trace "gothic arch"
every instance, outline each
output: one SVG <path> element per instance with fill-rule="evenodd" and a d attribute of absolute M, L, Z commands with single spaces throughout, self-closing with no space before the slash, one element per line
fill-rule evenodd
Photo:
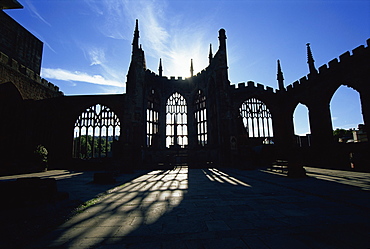
<path fill-rule="evenodd" d="M 294 131 L 295 141 L 299 148 L 300 147 L 307 147 L 311 146 L 311 132 L 309 115 L 309 111 L 308 107 L 304 104 L 302 103 L 298 103 L 295 107 L 293 113 L 293 127 Z"/>
<path fill-rule="evenodd" d="M 310 125 L 309 127 L 310 121 L 308 115 L 309 109 L 307 105 L 303 103 L 300 102 L 296 104 L 293 110 L 294 131 L 295 136 L 296 135 L 300 135 L 304 134 L 301 132 L 306 131 L 306 133 L 310 133 Z M 305 129 L 297 131 L 297 126 L 306 126 L 306 125 L 308 126 L 303 128 Z M 307 120 L 307 124 L 306 122 Z"/>
<path fill-rule="evenodd" d="M 192 103 L 191 100 L 192 100 L 189 93 L 188 95 L 187 92 L 180 89 L 176 89 L 172 91 L 166 91 L 166 93 L 162 96 L 165 96 L 165 98 L 162 98 L 165 100 L 164 103 L 166 105 L 169 98 L 175 94 L 178 94 L 182 96 L 186 102 L 188 105 L 188 103 Z"/>
<path fill-rule="evenodd" d="M 100 104 L 96 104 L 89 107 L 79 115 L 79 116 L 76 120 L 74 128 L 73 151 L 73 157 L 76 158 L 86 159 L 106 157 L 112 157 L 113 148 L 113 143 L 119 139 L 120 133 L 120 121 L 117 115 L 107 106 Z"/>
<path fill-rule="evenodd" d="M 265 103 L 255 97 L 250 97 L 241 104 L 239 108 L 239 112 L 246 130 L 249 138 L 273 138 L 273 130 L 272 115 L 269 109 Z"/>
<path fill-rule="evenodd" d="M 0 84 L 0 100 L 3 101 L 19 101 L 23 100 L 22 96 L 20 92 L 16 86 L 11 82 L 8 82 Z"/>
<path fill-rule="evenodd" d="M 10 127 L 13 126 L 13 121 L 19 122 L 19 120 L 17 121 L 15 120 L 20 118 L 20 112 L 23 108 L 23 99 L 21 94 L 16 86 L 11 82 L 5 82 L 7 83 L 0 84 L 0 114 L 2 119 L 4 120 L 8 120 L 7 125 L 11 123 Z M 5 124 L 5 122 L 2 123 Z"/>
<path fill-rule="evenodd" d="M 338 117 L 339 119 L 344 116 L 349 117 L 350 120 L 352 117 L 356 119 L 361 119 L 356 122 L 360 122 L 357 124 L 352 124 L 347 123 L 347 125 L 352 125 L 352 127 L 347 127 L 350 128 L 357 128 L 357 125 L 362 124 L 364 119 L 361 111 L 362 109 L 360 97 L 360 92 L 355 89 L 355 88 L 347 86 L 348 85 L 340 85 L 332 95 L 330 100 L 331 114 L 333 121 L 333 129 L 335 129 L 335 121 Z M 347 95 L 352 95 L 351 99 L 356 97 L 356 100 L 352 102 L 345 102 L 345 107 L 335 108 L 335 109 L 332 107 L 338 107 L 339 103 L 337 102 L 342 102 L 343 98 L 351 98 Z M 338 113 L 338 109 L 342 111 L 346 110 L 347 113 L 342 113 Z M 354 123 L 356 121 L 352 119 Z M 339 127 L 342 128 L 347 128 L 345 127 Z M 344 122 L 346 121 L 341 121 Z"/>
<path fill-rule="evenodd" d="M 166 147 L 169 148 L 172 146 L 179 146 L 184 149 L 188 144 L 188 107 L 187 102 L 183 95 L 177 92 L 175 92 L 167 99 L 166 104 Z"/>

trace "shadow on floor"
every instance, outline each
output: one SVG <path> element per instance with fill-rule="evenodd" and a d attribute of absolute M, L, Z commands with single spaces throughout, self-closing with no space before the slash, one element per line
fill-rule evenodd
<path fill-rule="evenodd" d="M 19 175 L 0 177 L 4 181 L 9 181 L 21 178 L 37 177 L 46 178 L 56 178 L 58 190 L 68 194 L 70 198 L 61 200 L 52 199 L 48 201 L 44 200 L 34 200 L 30 199 L 26 201 L 19 201 L 17 205 L 5 205 L 7 200 L 2 200 L 3 205 L 0 208 L 0 231 L 1 235 L 0 248 L 22 248 L 37 240 L 42 236 L 51 231 L 68 220 L 84 202 L 95 198 L 100 195 L 105 195 L 107 191 L 147 172 L 148 171 L 139 171 L 132 174 L 120 175 L 116 176 L 117 182 L 113 184 L 92 184 L 94 172 L 89 171 L 85 172 L 72 172 L 65 170 L 56 170 L 52 171 Z"/>
<path fill-rule="evenodd" d="M 370 230 L 369 202 L 370 192 L 353 187 L 312 177 L 301 179 L 291 179 L 257 171 L 248 171 L 209 169 L 189 169 L 185 167 L 180 167 L 173 170 L 163 170 L 153 171 L 134 179 L 130 183 L 115 189 L 98 202 L 72 218 L 42 239 L 33 248 L 110 248 L 114 246 L 122 248 L 291 248 L 365 248 L 370 245 L 368 237 Z"/>

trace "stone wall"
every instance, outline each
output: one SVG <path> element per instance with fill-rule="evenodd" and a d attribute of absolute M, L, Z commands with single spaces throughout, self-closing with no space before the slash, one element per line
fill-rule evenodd
<path fill-rule="evenodd" d="M 58 87 L 44 79 L 41 78 L 39 74 L 21 64 L 17 61 L 0 52 L 0 84 L 8 82 L 12 82 L 17 88 L 21 95 L 23 99 L 30 99 L 37 100 L 55 97 L 62 96 L 63 94 Z"/>
<path fill-rule="evenodd" d="M 42 56 L 43 44 L 40 40 L 19 24 L 4 12 L 0 10 L 0 51 L 6 54 L 10 57 L 18 61 L 29 68 L 34 71 L 38 74 L 40 73 Z"/>

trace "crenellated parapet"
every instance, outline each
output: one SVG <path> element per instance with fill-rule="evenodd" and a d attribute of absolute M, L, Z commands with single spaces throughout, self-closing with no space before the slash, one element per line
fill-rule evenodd
<path fill-rule="evenodd" d="M 147 75 L 149 75 L 149 77 L 153 77 L 155 79 L 159 80 L 176 81 L 184 81 L 187 79 L 181 76 L 178 76 L 177 78 L 174 76 L 166 77 L 168 76 L 161 76 L 157 74 L 149 69 L 147 69 L 146 72 Z"/>
<path fill-rule="evenodd" d="M 195 80 L 201 78 L 206 75 L 207 69 L 208 68 L 204 69 L 200 72 L 199 72 L 195 75 L 191 77 L 173 76 L 161 76 L 158 74 L 149 69 L 146 69 L 146 74 L 151 76 L 152 77 L 159 79 L 166 79 L 170 81 L 181 81 L 192 78 L 193 79 Z"/>
<path fill-rule="evenodd" d="M 195 78 L 199 78 L 204 76 L 206 74 L 208 67 L 205 69 L 204 69 L 200 72 L 199 72 L 195 75 L 194 76 Z"/>
<path fill-rule="evenodd" d="M 247 83 L 242 83 L 234 84 L 230 85 L 230 92 L 234 110 L 239 110 L 241 104 L 245 101 L 251 98 L 256 98 L 268 105 L 270 105 L 275 98 L 276 100 L 276 93 L 273 88 L 266 86 L 263 85 L 259 83 L 256 83 L 252 81 L 248 81 Z"/>
<path fill-rule="evenodd" d="M 286 87 L 286 91 L 288 91 L 288 92 L 292 90 L 293 89 L 303 88 L 303 87 L 307 86 L 308 82 L 308 78 L 305 76 L 296 81 Z"/>
<path fill-rule="evenodd" d="M 247 83 L 241 82 L 243 83 L 234 84 L 230 85 L 231 90 L 235 93 L 241 92 L 256 93 L 274 93 L 274 89 L 268 86 L 265 86 L 259 83 L 256 84 L 256 83 L 252 81 L 248 81 Z"/>
<path fill-rule="evenodd" d="M 31 79 L 33 83 L 34 82 L 41 85 L 41 86 L 45 87 L 49 90 L 56 93 L 56 95 L 63 95 L 63 94 L 59 89 L 59 87 L 50 82 L 43 78 L 38 74 L 29 68 L 28 68 L 12 58 L 8 57 L 5 53 L 0 52 L 0 64 L 1 64 L 8 69 L 12 70 L 13 72 L 15 71 L 25 76 L 29 79 Z M 9 78 L 2 75 L 2 77 L 1 82 L 5 80 L 8 81 L 14 81 L 11 79 L 6 79 Z"/>
<path fill-rule="evenodd" d="M 326 64 L 323 65 L 318 68 L 318 74 L 309 74 L 305 76 L 294 82 L 286 87 L 287 92 L 297 91 L 298 89 L 309 88 L 313 87 L 313 84 L 320 82 L 322 87 L 322 81 L 327 81 L 329 78 L 331 81 L 336 80 L 349 80 L 342 77 L 349 70 L 356 70 L 360 68 L 365 67 L 370 68 L 370 39 L 366 40 L 366 45 L 361 45 L 351 51 L 347 51 L 338 57 L 333 59 Z M 342 84 L 344 82 L 339 82 Z"/>

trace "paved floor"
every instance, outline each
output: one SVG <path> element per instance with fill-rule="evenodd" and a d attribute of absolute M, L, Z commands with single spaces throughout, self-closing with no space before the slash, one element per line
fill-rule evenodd
<path fill-rule="evenodd" d="M 182 167 L 169 171 L 152 171 L 142 175 L 121 186 L 113 187 L 97 200 L 87 202 L 86 208 L 33 245 L 29 248 L 190 248 L 285 248 L 357 248 L 370 248 L 370 173 L 365 173 L 306 168 L 310 177 L 302 179 L 293 179 L 262 171 L 243 171 L 231 169 L 191 169 Z M 72 186 L 58 181 L 58 189 L 70 191 L 71 198 L 91 198 L 93 185 L 84 184 Z M 97 186 L 96 192 L 103 186 Z M 69 176 L 66 172 L 60 175 Z"/>

